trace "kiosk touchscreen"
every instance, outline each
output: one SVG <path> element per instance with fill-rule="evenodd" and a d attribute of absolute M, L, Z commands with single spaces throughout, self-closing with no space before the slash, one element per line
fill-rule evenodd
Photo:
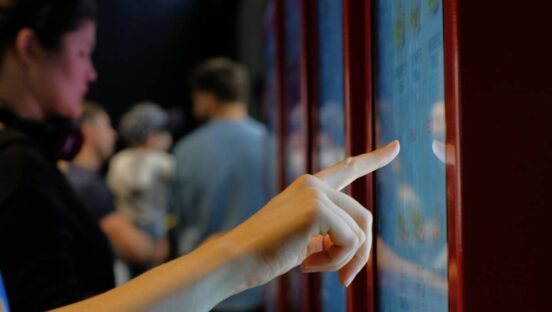
<path fill-rule="evenodd" d="M 381 146 L 395 139 L 401 140 L 401 153 L 391 165 L 377 172 L 375 176 L 375 185 L 377 244 L 376 274 L 377 278 L 377 311 L 448 311 L 448 304 L 447 197 L 444 149 L 445 131 L 443 40 L 443 19 L 442 2 L 438 0 L 376 0 L 374 13 L 375 39 L 375 68 L 374 77 L 375 95 L 376 145 Z"/>

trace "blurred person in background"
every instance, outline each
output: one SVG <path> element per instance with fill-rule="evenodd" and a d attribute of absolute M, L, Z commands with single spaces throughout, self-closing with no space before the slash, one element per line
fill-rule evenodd
<path fill-rule="evenodd" d="M 80 311 L 206 311 L 230 296 L 267 282 L 299 265 L 304 272 L 338 271 L 342 284 L 347 286 L 367 263 L 372 241 L 371 214 L 355 200 L 339 191 L 356 179 L 390 163 L 399 152 L 399 144 L 395 142 L 379 150 L 349 159 L 314 175 L 303 175 L 265 205 L 259 212 L 235 228 L 184 256 L 155 268 L 119 287 L 113 288 L 112 252 L 106 236 L 90 216 L 57 166 L 57 159 L 70 160 L 79 150 L 80 130 L 74 120 L 81 116 L 81 104 L 89 84 L 98 78 L 90 57 L 95 45 L 96 9 L 92 0 L 0 0 L 0 247 L 0 266 L 10 306 L 14 311 L 41 311 L 62 307 L 59 311 L 75 312 Z"/>
<path fill-rule="evenodd" d="M 83 111 L 79 120 L 83 141 L 82 147 L 73 161 L 66 163 L 63 170 L 69 182 L 89 214 L 99 225 L 108 238 L 116 254 L 126 262 L 134 264 L 160 263 L 166 258 L 166 248 L 156 243 L 146 232 L 135 226 L 131 219 L 115 209 L 112 195 L 99 172 L 105 163 L 113 154 L 115 143 L 116 133 L 112 127 L 110 119 L 105 110 L 97 104 L 86 101 L 83 105 Z"/>
<path fill-rule="evenodd" d="M 168 255 L 168 245 L 166 219 L 168 211 L 168 203 L 169 187 L 172 182 L 174 166 L 172 156 L 167 152 L 172 143 L 172 137 L 168 130 L 168 117 L 166 112 L 155 103 L 147 102 L 135 104 L 122 118 L 120 124 L 120 134 L 129 146 L 115 155 L 111 161 L 107 177 L 108 186 L 114 194 L 117 210 L 132 220 L 135 225 L 149 235 L 150 239 L 163 248 L 164 257 Z M 152 261 L 148 263 L 128 263 L 132 278 L 155 266 L 156 262 Z"/>
<path fill-rule="evenodd" d="M 211 236 L 226 232 L 244 221 L 260 209 L 269 199 L 267 178 L 265 169 L 267 130 L 262 124 L 249 117 L 247 109 L 248 75 L 243 66 L 225 58 L 216 58 L 207 61 L 200 65 L 192 78 L 193 106 L 195 119 L 207 122 L 177 143 L 174 150 L 176 168 L 173 189 L 173 209 L 180 214 L 179 251 L 182 254 L 188 253 Z M 216 311 L 261 311 L 263 304 L 263 289 L 258 288 L 250 290 L 227 300 L 215 308 Z"/>

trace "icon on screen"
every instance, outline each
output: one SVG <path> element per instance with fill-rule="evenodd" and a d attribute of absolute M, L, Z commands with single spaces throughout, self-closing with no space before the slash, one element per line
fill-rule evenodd
<path fill-rule="evenodd" d="M 428 5 L 431 13 L 436 13 L 439 6 L 439 0 L 428 0 Z"/>
<path fill-rule="evenodd" d="M 420 8 L 419 6 L 415 6 L 411 8 L 409 21 L 411 29 L 415 32 L 419 30 L 420 24 Z"/>

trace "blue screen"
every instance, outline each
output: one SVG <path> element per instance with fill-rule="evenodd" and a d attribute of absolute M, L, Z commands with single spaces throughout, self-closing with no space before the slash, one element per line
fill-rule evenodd
<path fill-rule="evenodd" d="M 343 70 L 343 37 L 342 0 L 318 0 L 318 38 L 319 64 L 319 98 L 317 144 L 317 156 L 319 170 L 328 167 L 344 158 L 345 154 L 344 101 Z M 339 281 L 337 273 L 323 273 L 321 286 L 322 306 L 323 311 L 333 312 L 346 311 L 346 291 Z"/>
<path fill-rule="evenodd" d="M 401 153 L 393 163 L 376 174 L 377 274 L 379 311 L 448 311 L 447 255 L 446 186 L 444 147 L 445 131 L 444 104 L 443 25 L 442 4 L 441 0 L 377 0 L 375 8 L 375 96 L 376 142 L 379 147 L 394 139 L 401 140 Z"/>

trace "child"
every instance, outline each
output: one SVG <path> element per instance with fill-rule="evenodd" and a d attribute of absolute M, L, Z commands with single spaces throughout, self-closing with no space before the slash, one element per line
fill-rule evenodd
<path fill-rule="evenodd" d="M 168 189 L 172 181 L 174 164 L 171 155 L 167 153 L 172 143 L 172 138 L 167 128 L 168 118 L 167 113 L 155 103 L 143 102 L 135 106 L 123 116 L 120 125 L 120 133 L 124 140 L 128 143 L 129 147 L 116 154 L 111 161 L 107 178 L 109 187 L 114 195 L 117 209 L 132 219 L 135 224 L 150 235 L 156 241 L 166 241 L 166 230 L 165 219 L 168 208 Z M 129 264 L 132 277 L 137 276 L 152 267 L 154 263 L 146 265 L 135 265 Z"/>

